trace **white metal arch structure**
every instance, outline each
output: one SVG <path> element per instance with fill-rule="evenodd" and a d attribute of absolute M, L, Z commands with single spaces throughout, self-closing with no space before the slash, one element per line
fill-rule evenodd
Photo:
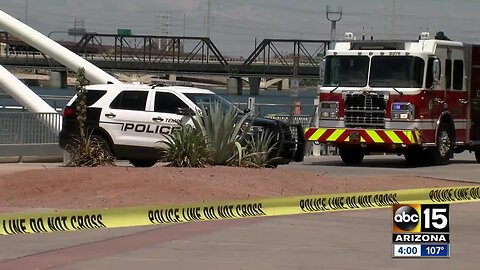
<path fill-rule="evenodd" d="M 59 62 L 75 72 L 82 67 L 85 69 L 85 74 L 88 80 L 93 84 L 104 84 L 108 82 L 115 84 L 123 84 L 119 80 L 71 51 L 37 31 L 4 12 L 0 10 L 0 26 L 8 32 Z"/>
<path fill-rule="evenodd" d="M 9 93 L 11 97 L 21 104 L 28 110 L 33 112 L 50 113 L 56 113 L 56 111 L 46 102 L 35 93 L 28 87 L 6 69 L 0 65 L 0 87 Z"/>
<path fill-rule="evenodd" d="M 0 88 L 3 89 L 9 93 L 11 97 L 21 104 L 27 109 L 32 112 L 41 113 L 57 113 L 54 108 L 53 108 L 35 93 L 31 89 L 25 85 L 17 78 L 6 69 L 0 65 Z M 61 118 L 39 116 L 39 120 L 43 122 L 54 132 L 59 132 L 61 125 Z"/>

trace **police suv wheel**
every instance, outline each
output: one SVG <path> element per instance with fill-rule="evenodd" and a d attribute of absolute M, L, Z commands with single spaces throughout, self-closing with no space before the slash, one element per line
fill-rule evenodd
<path fill-rule="evenodd" d="M 106 152 L 112 155 L 114 153 L 112 153 L 110 145 L 107 139 L 100 135 L 94 134 L 90 136 L 92 141 L 96 141 L 104 150 Z"/>
<path fill-rule="evenodd" d="M 132 165 L 136 167 L 151 167 L 157 163 L 157 160 L 149 159 L 131 159 L 129 160 Z"/>

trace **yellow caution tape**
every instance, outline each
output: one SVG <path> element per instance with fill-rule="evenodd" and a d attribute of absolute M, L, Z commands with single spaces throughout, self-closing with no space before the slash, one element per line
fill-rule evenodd
<path fill-rule="evenodd" d="M 118 208 L 94 210 L 80 210 L 17 214 L 0 214 L 0 235 L 24 234 L 63 231 L 71 231 L 101 228 L 109 228 L 178 223 L 213 220 L 286 215 L 380 208 L 390 207 L 391 205 L 400 203 L 405 204 L 413 203 L 424 204 L 447 203 L 480 202 L 480 186 L 462 186 L 464 187 L 432 188 L 352 193 L 300 196 L 264 199 L 255 199 L 231 201 L 216 203 L 206 203 L 163 206 L 147 206 Z"/>

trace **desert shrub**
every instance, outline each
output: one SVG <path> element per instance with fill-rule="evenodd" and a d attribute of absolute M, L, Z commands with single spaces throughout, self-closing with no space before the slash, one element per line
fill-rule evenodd
<path fill-rule="evenodd" d="M 71 154 L 71 159 L 67 166 L 76 167 L 85 167 L 108 166 L 114 166 L 114 158 L 109 151 L 104 148 L 108 147 L 104 145 L 105 141 L 100 141 L 97 136 L 87 135 L 83 137 L 79 136 L 73 139 L 73 143 L 67 147 L 67 151 Z"/>
<path fill-rule="evenodd" d="M 67 166 L 86 167 L 105 166 L 107 165 L 114 166 L 114 158 L 109 149 L 108 143 L 100 137 L 91 134 L 87 134 L 86 121 L 86 114 L 87 106 L 86 95 L 87 91 L 85 86 L 89 83 L 85 76 L 85 72 L 84 68 L 80 68 L 77 73 L 76 78 L 75 90 L 77 95 L 76 104 L 77 121 L 79 129 L 79 133 L 78 136 L 74 137 L 72 144 L 67 146 L 66 151 L 70 153 L 71 159 Z"/>

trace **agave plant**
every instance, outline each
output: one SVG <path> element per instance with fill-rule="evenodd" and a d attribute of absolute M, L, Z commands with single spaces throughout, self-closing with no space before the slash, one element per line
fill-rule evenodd
<path fill-rule="evenodd" d="M 279 157 L 271 157 L 273 152 L 276 150 L 276 137 L 274 133 L 268 130 L 263 130 L 254 133 L 250 136 L 247 136 L 245 140 L 246 142 L 246 146 L 243 153 L 241 161 L 243 166 L 248 167 L 254 167 L 258 168 L 263 167 L 275 167 L 274 163 Z"/>
<path fill-rule="evenodd" d="M 210 158 L 210 152 L 207 147 L 205 138 L 202 133 L 201 130 L 193 128 L 191 125 L 178 123 L 182 127 L 171 134 L 167 135 L 165 144 L 168 147 L 162 151 L 164 154 L 162 160 L 169 163 L 167 166 L 180 167 L 204 167 L 209 164 Z"/>
<path fill-rule="evenodd" d="M 197 112 L 193 120 L 195 128 L 201 131 L 206 140 L 206 144 L 211 153 L 211 159 L 212 165 L 240 165 L 239 160 L 240 160 L 239 155 L 241 155 L 241 147 L 238 145 L 244 142 L 251 125 L 247 120 L 250 116 L 250 113 L 246 113 L 239 118 L 238 111 L 234 106 L 230 107 L 228 111 L 223 111 L 221 104 L 215 103 L 208 106 L 201 106 L 201 112 Z"/>

